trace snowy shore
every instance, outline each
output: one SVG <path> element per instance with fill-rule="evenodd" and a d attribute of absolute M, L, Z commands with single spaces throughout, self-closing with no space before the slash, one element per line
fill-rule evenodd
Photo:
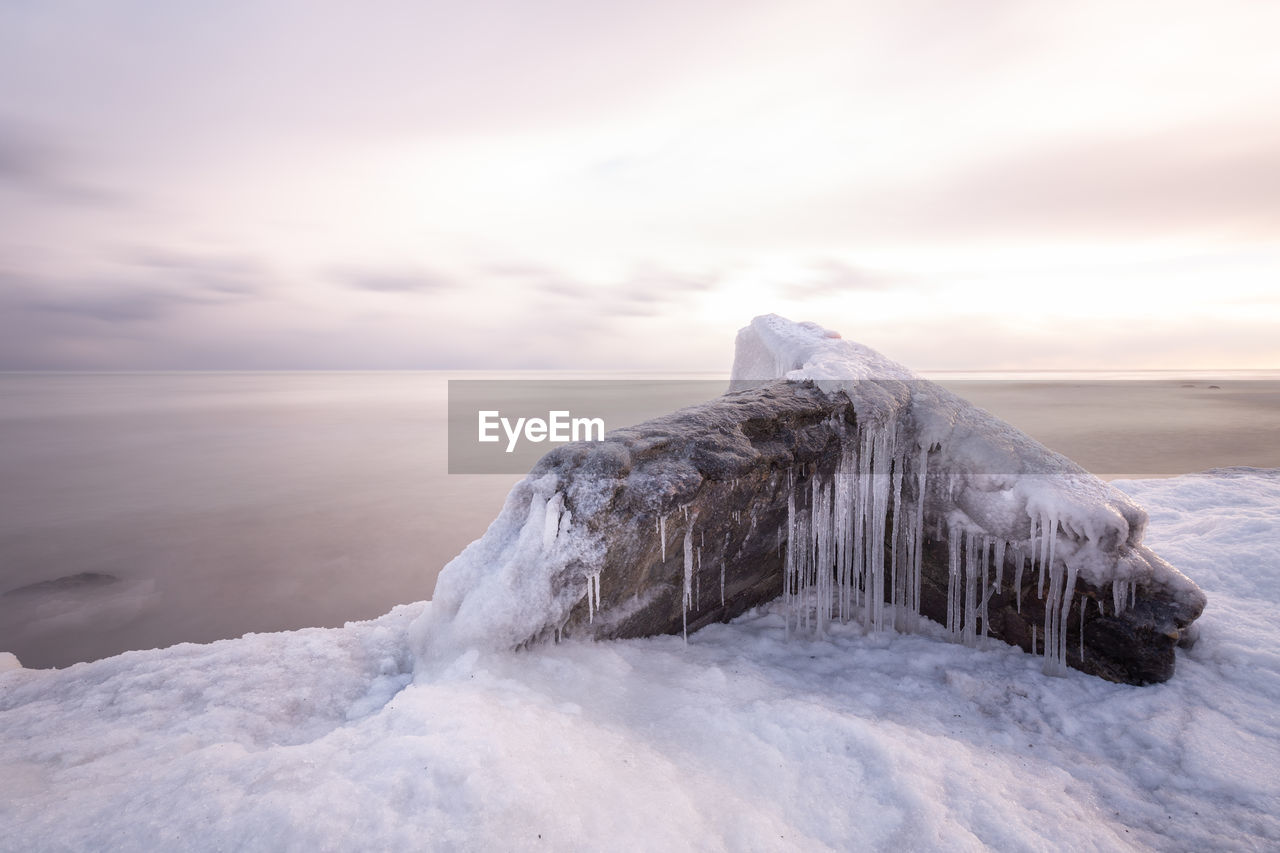
<path fill-rule="evenodd" d="M 1183 653 L 1172 681 L 1144 688 L 1113 684 L 1076 672 L 1046 677 L 1038 659 L 996 642 L 975 650 L 946 642 L 942 627 L 917 635 L 865 634 L 855 626 L 835 627 L 825 640 L 784 639 L 781 616 L 762 611 L 690 636 L 548 646 L 520 653 L 468 652 L 412 676 L 406 628 L 428 604 L 406 605 L 375 621 L 127 654 L 65 669 L 0 671 L 0 848 L 7 849 L 822 849 L 1256 849 L 1280 844 L 1280 629 L 1273 615 L 1280 598 L 1280 470 L 1241 470 L 1116 484 L 1151 511 L 1147 540 L 1209 594 L 1198 645 Z"/>

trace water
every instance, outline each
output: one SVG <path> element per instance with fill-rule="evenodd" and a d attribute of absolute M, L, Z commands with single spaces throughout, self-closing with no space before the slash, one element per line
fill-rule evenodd
<path fill-rule="evenodd" d="M 1231 466 L 1280 467 L 1280 373 L 1269 371 L 1241 371 L 1212 374 L 1133 373 L 1050 377 L 970 374 L 957 377 L 940 374 L 931 378 L 1024 431 L 1104 479 L 1163 477 Z"/>
<path fill-rule="evenodd" d="M 447 470 L 447 379 L 484 377 L 474 372 L 345 373 L 0 374 L 0 650 L 15 652 L 27 666 L 63 666 L 128 650 L 371 618 L 399 603 L 429 598 L 440 567 L 486 529 L 518 475 L 448 475 Z M 1162 476 L 1231 465 L 1280 467 L 1280 375 L 1260 374 L 1039 378 L 971 374 L 934 377 L 1101 475 Z"/>
<path fill-rule="evenodd" d="M 445 373 L 255 373 L 239 374 L 0 375 L 0 594 L 0 649 L 14 652 L 28 666 L 64 665 L 132 649 L 371 618 L 402 602 L 429 598 L 440 566 L 485 530 L 516 476 L 447 476 L 445 448 Z M 64 577 L 60 588 L 21 588 Z"/>

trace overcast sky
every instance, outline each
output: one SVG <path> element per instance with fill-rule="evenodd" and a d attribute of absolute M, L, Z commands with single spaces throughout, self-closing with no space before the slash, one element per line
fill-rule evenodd
<path fill-rule="evenodd" d="M 540 367 L 728 369 L 734 331 L 760 312 L 816 320 L 918 368 L 1280 368 L 1280 5 L 1272 2 L 808 2 L 485 0 L 466 2 L 202 2 L 13 0 L 0 4 L 0 369 L 112 369 Z"/>

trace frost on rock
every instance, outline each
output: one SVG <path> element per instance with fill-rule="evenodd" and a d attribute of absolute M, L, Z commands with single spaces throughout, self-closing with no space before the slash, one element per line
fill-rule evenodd
<path fill-rule="evenodd" d="M 738 334 L 731 389 L 724 397 L 609 434 L 603 442 L 564 445 L 547 454 L 512 492 L 497 521 L 441 572 L 431 609 L 415 630 L 425 654 L 444 648 L 512 647 L 565 636 L 618 637 L 691 632 L 776 598 L 784 610 L 787 632 L 823 633 L 832 621 L 861 623 L 869 630 L 915 630 L 923 615 L 940 622 L 955 641 L 973 645 L 993 636 L 1044 656 L 1048 672 L 1074 666 L 1119 681 L 1159 681 L 1172 674 L 1172 645 L 1204 606 L 1200 589 L 1140 543 L 1147 514 L 1123 494 L 995 417 L 882 356 L 821 327 L 772 316 L 758 317 Z M 721 587 L 719 596 L 701 594 L 704 559 Z"/>
<path fill-rule="evenodd" d="M 600 578 L 598 545 L 590 538 L 577 535 L 571 511 L 565 507 L 565 496 L 554 473 L 521 480 L 507 497 L 503 510 L 482 537 L 471 544 L 442 570 L 433 597 L 433 607 L 414 629 L 424 650 L 433 647 L 515 647 L 561 626 L 573 605 L 586 600 L 591 619 L 599 605 Z"/>
<path fill-rule="evenodd" d="M 738 389 L 774 379 L 813 382 L 827 394 L 846 396 L 858 414 L 858 428 L 842 434 L 840 466 L 830 483 L 812 476 L 807 493 L 788 497 L 785 597 L 790 625 L 822 627 L 827 620 L 856 618 L 874 630 L 911 627 L 919 616 L 925 506 L 944 528 L 948 557 L 946 628 L 956 639 L 970 644 L 990 632 L 988 603 L 1002 589 L 1006 556 L 1013 555 L 1018 610 L 1025 553 L 1036 576 L 1036 595 L 1043 600 L 1043 651 L 1048 671 L 1060 671 L 1067 662 L 1067 621 L 1079 579 L 1097 590 L 1110 589 L 1113 616 L 1132 606 L 1137 586 L 1156 587 L 1197 615 L 1205 597 L 1192 582 L 1140 543 L 1147 520 L 1145 511 L 1114 488 L 990 414 L 874 352 L 813 323 L 796 323 L 770 315 L 757 318 L 739 333 L 732 381 Z M 1084 658 L 1084 610 L 1087 599 L 1080 595 L 1079 657 Z"/>

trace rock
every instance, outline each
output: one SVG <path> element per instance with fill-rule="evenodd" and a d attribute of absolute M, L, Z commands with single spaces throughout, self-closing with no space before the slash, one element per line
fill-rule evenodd
<path fill-rule="evenodd" d="M 519 646 L 571 636 L 607 639 L 690 632 L 780 598 L 791 630 L 822 631 L 831 619 L 862 621 L 872 630 L 911 630 L 921 615 L 945 625 L 955 641 L 976 644 L 986 635 L 1044 656 L 1049 672 L 1069 666 L 1115 681 L 1137 684 L 1167 680 L 1173 674 L 1176 644 L 1194 639 L 1190 627 L 1206 601 L 1196 586 L 1140 543 L 1147 515 L 1125 496 L 1006 424 L 885 359 L 814 325 L 760 317 L 739 339 L 739 363 L 790 377 L 757 381 L 717 399 L 608 435 L 603 442 L 569 444 L 549 452 L 513 491 L 488 532 L 441 572 L 428 622 L 418 629 L 425 649 L 478 645 Z"/>
<path fill-rule="evenodd" d="M 612 434 L 604 444 L 569 445 L 549 453 L 532 472 L 532 479 L 553 472 L 562 481 L 599 476 L 606 458 L 618 485 L 607 505 L 582 521 L 606 543 L 603 561 L 591 569 L 600 573 L 600 601 L 589 609 L 584 598 L 565 623 L 537 637 L 580 636 L 604 639 L 691 632 L 778 598 L 783 592 L 789 495 L 802 492 L 815 477 L 829 481 L 838 465 L 843 440 L 835 423 L 857 425 L 852 403 L 834 401 L 810 383 L 778 382 L 760 389 L 730 394 L 719 400 Z M 1134 586 L 1134 603 L 1117 614 L 1112 590 L 1077 580 L 1066 620 L 1066 664 L 1109 680 L 1137 684 L 1164 681 L 1174 673 L 1174 646 L 1201 610 L 1155 584 Z M 988 603 L 989 634 L 1032 653 L 1044 653 L 1045 598 L 1037 596 L 1037 575 L 1026 570 L 1019 588 L 1013 552 L 1007 549 L 1001 584 Z M 923 539 L 921 614 L 946 625 L 950 574 L 947 537 L 936 536 L 936 509 L 926 509 Z M 691 599 L 684 606 L 685 540 L 692 548 Z"/>
<path fill-rule="evenodd" d="M 110 573 L 90 572 L 82 572 L 75 574 L 62 576 L 55 579 L 32 583 L 3 592 L 3 597 L 13 597 L 84 590 L 98 588 L 117 583 L 120 579 Z"/>

